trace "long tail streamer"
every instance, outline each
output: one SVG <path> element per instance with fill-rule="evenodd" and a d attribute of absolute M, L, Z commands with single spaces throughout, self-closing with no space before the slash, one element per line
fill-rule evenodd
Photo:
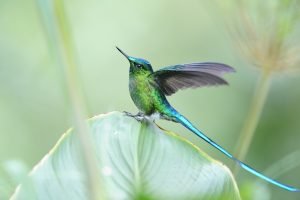
<path fill-rule="evenodd" d="M 174 109 L 173 111 L 172 109 L 172 116 L 176 118 L 178 122 L 201 138 L 214 147 L 231 159 L 235 161 L 237 163 L 244 169 L 249 172 L 266 181 L 286 190 L 293 192 L 300 192 L 300 189 L 296 188 L 292 186 L 281 183 L 269 177 L 264 175 L 246 164 L 236 158 L 223 148 L 208 137 L 202 132 L 193 126 L 193 124 L 187 119 L 179 113 Z"/>

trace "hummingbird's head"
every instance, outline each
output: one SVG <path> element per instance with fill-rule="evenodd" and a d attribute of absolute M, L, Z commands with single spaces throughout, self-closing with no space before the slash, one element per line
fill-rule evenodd
<path fill-rule="evenodd" d="M 130 64 L 130 72 L 137 72 L 141 71 L 148 72 L 153 72 L 152 66 L 151 66 L 150 62 L 146 60 L 141 58 L 137 58 L 130 56 L 129 56 L 120 49 L 117 47 L 116 47 L 128 60 Z"/>

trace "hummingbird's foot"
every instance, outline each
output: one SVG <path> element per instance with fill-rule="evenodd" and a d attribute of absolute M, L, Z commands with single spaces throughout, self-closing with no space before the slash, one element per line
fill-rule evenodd
<path fill-rule="evenodd" d="M 125 111 L 123 111 L 126 116 L 127 114 L 127 116 L 135 118 L 136 120 L 140 122 L 144 120 L 145 119 L 145 115 L 143 113 L 139 112 L 137 114 L 133 114 L 129 112 Z"/>

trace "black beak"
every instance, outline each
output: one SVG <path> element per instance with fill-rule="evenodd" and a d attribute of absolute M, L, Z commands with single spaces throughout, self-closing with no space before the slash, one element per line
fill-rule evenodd
<path fill-rule="evenodd" d="M 124 52 L 116 46 L 117 49 L 129 60 L 129 56 Z"/>

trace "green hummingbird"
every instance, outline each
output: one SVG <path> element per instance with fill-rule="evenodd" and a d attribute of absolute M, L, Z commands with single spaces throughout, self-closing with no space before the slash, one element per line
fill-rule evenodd
<path fill-rule="evenodd" d="M 151 63 L 144 59 L 129 56 L 120 49 L 116 47 L 128 60 L 130 64 L 129 73 L 129 89 L 131 98 L 139 110 L 139 112 L 136 116 L 126 112 L 127 115 L 134 117 L 138 120 L 142 120 L 145 116 L 151 118 L 155 117 L 179 123 L 227 156 L 238 164 L 247 171 L 261 178 L 266 181 L 289 191 L 296 192 L 300 192 L 300 189 L 284 184 L 264 175 L 236 158 L 226 150 L 211 139 L 198 129 L 186 118 L 173 108 L 165 97 L 171 95 L 181 89 L 209 86 L 224 85 L 228 84 L 223 78 L 223 73 L 236 72 L 233 68 L 225 64 L 212 62 L 208 62 L 184 64 L 180 64 L 166 67 L 154 72 L 152 68 Z"/>

